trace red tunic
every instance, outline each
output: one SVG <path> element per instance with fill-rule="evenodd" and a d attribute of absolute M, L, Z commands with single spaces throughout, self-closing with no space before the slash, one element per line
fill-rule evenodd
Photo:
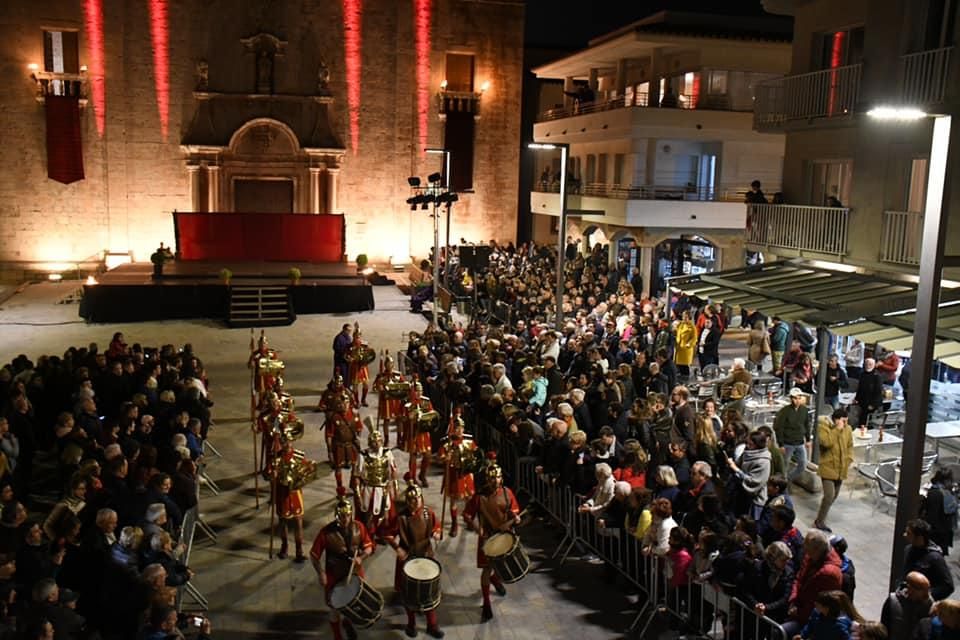
<path fill-rule="evenodd" d="M 394 509 L 391 513 L 391 517 L 381 527 L 384 537 L 397 537 L 400 547 L 408 553 L 408 558 L 419 557 L 426 557 L 433 558 L 434 554 L 431 539 L 441 532 L 440 522 L 433 510 L 424 506 L 419 514 L 415 516 L 408 514 L 399 515 Z M 398 556 L 395 562 L 395 577 L 394 584 L 395 590 L 400 591 L 403 585 L 404 577 L 402 567 L 406 560 L 401 561 Z"/>
<path fill-rule="evenodd" d="M 318 534 L 311 548 L 310 556 L 318 561 L 326 553 L 324 560 L 324 568 L 326 579 L 324 587 L 326 600 L 329 607 L 329 600 L 332 589 L 348 575 L 354 553 L 359 549 L 360 556 L 372 552 L 374 544 L 365 527 L 360 521 L 352 520 L 352 530 L 345 536 L 338 522 L 334 521 L 324 527 Z M 365 576 L 362 565 L 355 568 L 354 573 L 362 578 Z"/>
<path fill-rule="evenodd" d="M 514 518 L 519 515 L 520 511 L 519 505 L 513 492 L 508 487 L 502 487 L 492 494 L 476 494 L 469 500 L 463 513 L 464 520 L 469 522 L 478 517 L 480 525 L 477 552 L 477 568 L 484 568 L 488 567 L 488 560 L 483 551 L 483 546 L 487 539 L 495 533 L 510 531 L 513 526 Z"/>
<path fill-rule="evenodd" d="M 442 490 L 450 499 L 468 499 L 474 495 L 475 491 L 474 477 L 472 472 L 466 472 L 457 466 L 462 465 L 463 461 L 459 459 L 463 456 L 463 452 L 456 450 L 464 448 L 475 452 L 477 448 L 475 442 L 459 437 L 453 437 L 444 445 L 441 456 L 446 459 L 444 484 Z"/>
<path fill-rule="evenodd" d="M 403 376 L 397 372 L 384 372 L 379 373 L 374 383 L 374 390 L 379 394 L 378 413 L 379 419 L 388 421 L 401 418 L 405 415 L 403 399 L 389 398 L 385 395 L 387 383 L 394 382 L 403 382 Z"/>

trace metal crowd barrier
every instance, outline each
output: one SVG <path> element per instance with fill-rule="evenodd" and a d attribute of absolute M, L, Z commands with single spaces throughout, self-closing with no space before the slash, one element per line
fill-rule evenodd
<path fill-rule="evenodd" d="M 199 503 L 185 513 L 181 532 L 180 541 L 185 547 L 184 551 L 180 560 L 184 565 L 189 565 L 189 560 L 193 545 L 195 531 L 199 520 Z M 184 596 L 189 596 L 195 608 L 204 611 L 208 610 L 209 603 L 205 596 L 189 581 L 178 589 L 176 601 L 177 612 L 183 611 Z"/>

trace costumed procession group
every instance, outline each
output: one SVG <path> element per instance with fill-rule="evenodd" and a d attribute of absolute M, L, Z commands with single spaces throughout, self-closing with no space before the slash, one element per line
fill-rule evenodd
<path fill-rule="evenodd" d="M 432 436 L 440 426 L 439 416 L 417 380 L 399 373 L 391 356 L 382 355 L 372 389 L 377 393 L 376 424 L 368 417 L 360 418 L 370 388 L 368 366 L 377 358 L 376 352 L 362 340 L 358 325 L 345 324 L 334 341 L 334 374 L 316 407 L 326 415 L 323 427 L 329 463 L 333 468 L 338 492 L 334 520 L 321 529 L 308 553 L 323 589 L 334 640 L 357 638 L 356 630 L 373 626 L 380 619 L 385 599 L 375 587 L 365 581 L 363 563 L 380 546 L 389 546 L 396 554 L 394 588 L 401 598 L 407 615 L 406 636 L 416 637 L 416 613 L 425 613 L 428 636 L 443 638 L 436 614 L 441 601 L 440 579 L 442 568 L 434 547 L 443 537 L 448 502 L 451 521 L 449 536 L 458 536 L 460 515 L 467 529 L 478 533 L 477 565 L 481 570 L 482 622 L 492 619 L 490 586 L 501 596 L 507 595 L 504 583 L 516 582 L 528 574 L 529 562 L 516 532 L 521 513 L 514 493 L 502 484 L 502 471 L 493 452 L 485 456 L 468 433 L 458 412 L 453 411 L 437 452 L 444 469 L 442 481 L 443 506 L 439 515 L 425 503 L 422 489 L 428 486 L 427 472 L 433 459 Z M 271 485 L 271 556 L 275 530 L 281 542 L 277 558 L 288 558 L 288 530 L 292 530 L 295 547 L 294 563 L 305 562 L 303 539 L 303 486 L 318 478 L 318 464 L 293 445 L 303 435 L 304 423 L 296 414 L 292 397 L 283 390 L 283 364 L 262 333 L 256 345 L 251 334 L 251 413 L 255 420 L 255 465 Z M 399 487 L 397 463 L 391 447 L 391 427 L 395 427 L 395 447 L 409 454 L 409 469 L 404 475 L 405 488 Z M 366 430 L 366 449 L 359 444 Z"/>

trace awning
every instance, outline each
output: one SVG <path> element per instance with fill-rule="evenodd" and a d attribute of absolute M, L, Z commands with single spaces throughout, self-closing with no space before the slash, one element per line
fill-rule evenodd
<path fill-rule="evenodd" d="M 807 261 L 796 259 L 718 272 L 669 279 L 671 290 L 732 306 L 759 310 L 766 315 L 814 326 L 822 326 L 839 335 L 854 336 L 866 343 L 879 343 L 891 350 L 909 350 L 912 344 L 917 288 L 915 278 L 900 274 L 870 272 L 845 265 Z M 936 336 L 935 357 L 950 366 L 960 368 L 960 289 L 943 287 Z"/>

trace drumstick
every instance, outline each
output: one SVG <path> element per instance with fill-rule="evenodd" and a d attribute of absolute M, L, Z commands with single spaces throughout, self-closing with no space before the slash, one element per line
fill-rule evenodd
<path fill-rule="evenodd" d="M 351 562 L 347 577 L 346 578 L 345 584 L 349 584 L 352 578 L 356 564 L 356 561 L 359 553 L 359 549 L 357 549 L 354 554 Z"/>

